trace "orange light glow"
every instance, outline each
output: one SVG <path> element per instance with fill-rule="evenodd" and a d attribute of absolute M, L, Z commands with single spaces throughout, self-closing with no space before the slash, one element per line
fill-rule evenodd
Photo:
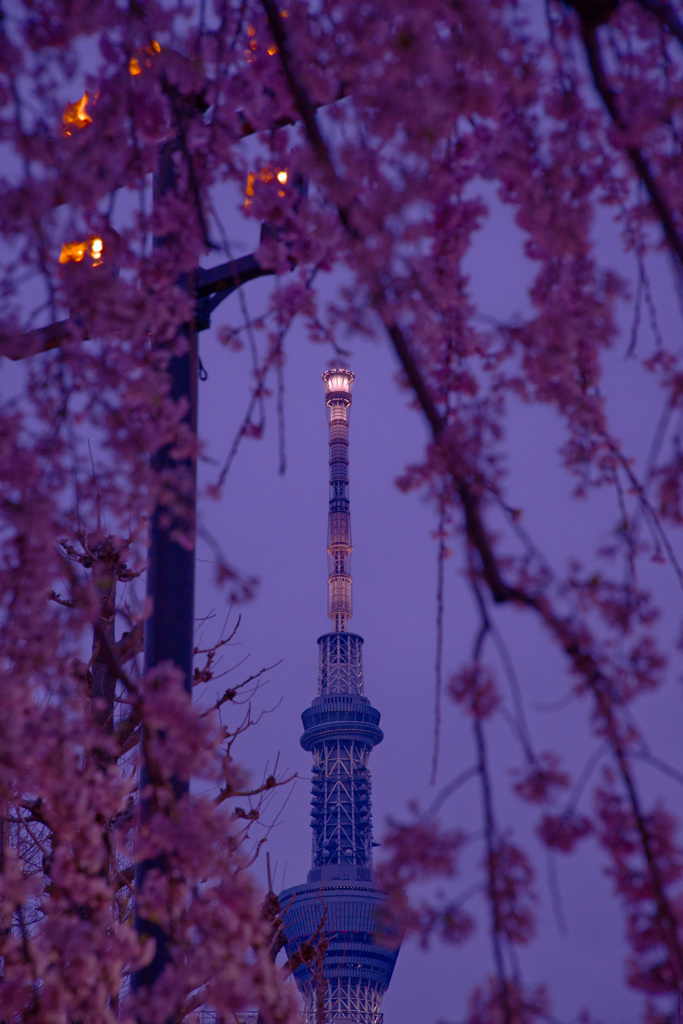
<path fill-rule="evenodd" d="M 130 59 L 128 67 L 130 75 L 135 77 L 141 74 L 145 68 L 150 68 L 152 63 L 150 58 L 161 53 L 162 48 L 158 41 L 154 40 L 143 50 L 137 51 L 141 56 L 143 53 L 150 56 L 142 58 L 142 62 L 140 56 L 135 56 Z"/>
<path fill-rule="evenodd" d="M 255 185 L 257 180 L 265 184 L 269 184 L 275 181 L 282 185 L 286 184 L 288 180 L 288 172 L 286 169 L 272 168 L 270 165 L 260 169 L 257 173 L 251 172 L 249 173 L 245 190 L 246 197 L 245 208 L 249 207 L 255 192 Z M 276 194 L 280 197 L 284 197 L 286 193 L 285 189 L 279 188 Z"/>
<path fill-rule="evenodd" d="M 247 30 L 249 38 L 248 44 L 249 49 L 245 51 L 245 57 L 249 62 L 253 62 L 253 55 L 258 49 L 258 43 L 255 37 L 256 33 L 256 30 L 253 24 L 249 24 Z M 272 57 L 278 53 L 278 46 L 271 42 L 267 48 L 267 54 Z"/>
<path fill-rule="evenodd" d="M 59 258 L 59 264 L 65 264 L 71 262 L 81 263 L 87 255 L 95 265 L 99 264 L 102 260 L 104 245 L 103 240 L 97 236 L 93 236 L 89 239 L 84 241 L 69 242 L 63 244 Z"/>
<path fill-rule="evenodd" d="M 89 93 L 86 91 L 81 98 L 75 103 L 66 105 L 62 116 L 63 134 L 70 137 L 74 130 L 79 130 L 92 123 L 93 119 L 86 109 L 90 100 Z"/>

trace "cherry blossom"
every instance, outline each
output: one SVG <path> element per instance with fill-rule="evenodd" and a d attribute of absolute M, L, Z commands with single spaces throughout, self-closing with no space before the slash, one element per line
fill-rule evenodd
<path fill-rule="evenodd" d="M 270 953 L 271 934 L 241 846 L 240 818 L 185 790 L 195 777 L 222 794 L 246 789 L 217 716 L 193 706 L 176 665 L 141 671 L 135 656 L 150 607 L 111 601 L 145 570 L 150 515 L 162 506 L 179 544 L 194 547 L 192 466 L 203 448 L 193 429 L 189 398 L 172 395 L 168 368 L 195 345 L 196 269 L 207 255 L 233 256 L 213 201 L 219 191 L 261 231 L 258 264 L 280 280 L 266 308 L 223 332 L 227 359 L 243 345 L 257 356 L 237 445 L 262 436 L 292 323 L 335 356 L 348 333 L 382 339 L 397 357 L 407 400 L 429 429 L 430 442 L 398 482 L 431 502 L 449 549 L 457 552 L 478 618 L 468 660 L 449 668 L 449 696 L 467 717 L 474 759 L 460 781 L 476 783 L 481 812 L 477 841 L 418 813 L 388 830 L 386 886 L 403 891 L 438 873 L 455 881 L 453 854 L 479 842 L 476 873 L 494 975 L 473 990 L 467 1024 L 550 1019 L 551 994 L 514 974 L 514 949 L 534 934 L 538 845 L 571 854 L 581 837 L 593 835 L 623 913 L 628 983 L 643 994 L 646 1019 L 656 1024 L 679 1012 L 683 990 L 680 854 L 673 816 L 643 781 L 643 765 L 677 773 L 657 760 L 637 708 L 661 697 L 676 671 L 666 623 L 672 609 L 651 581 L 656 566 L 680 589 L 682 355 L 658 327 L 650 275 L 669 262 L 677 289 L 682 269 L 683 8 L 678 0 L 462 0 L 289 3 L 282 9 L 273 0 L 143 5 L 49 0 L 11 4 L 0 29 L 0 110 L 4 168 L 0 190 L 0 353 L 19 367 L 0 411 L 0 605 L 1 609 L 0 762 L 3 1012 L 10 1020 L 178 1020 L 205 1005 L 225 1014 L 256 1004 L 266 1020 L 287 1022 L 295 1010 Z M 560 432 L 555 454 L 571 503 L 612 501 L 619 518 L 565 565 L 542 554 L 510 485 L 509 425 L 519 405 L 545 410 Z M 533 623 L 554 651 L 598 756 L 585 772 L 536 749 L 496 620 L 509 608 Z M 503 319 L 481 315 L 472 278 L 472 259 L 489 221 L 501 208 L 510 214 L 528 281 L 515 314 Z M 644 459 L 624 441 L 609 398 L 609 373 L 630 312 L 632 324 L 624 349 L 661 408 L 660 422 Z M 432 930 L 448 941 L 468 938 L 476 916 L 456 898 L 412 906 L 407 895 L 399 910 L 425 941 Z M 492 727 L 505 714 L 512 723 L 525 768 L 499 776 Z M 243 600 L 255 591 L 252 567 L 217 559 L 228 597 Z M 526 840 L 509 829 L 499 794 L 510 791 L 535 816 Z M 166 941 L 173 970 L 129 990 Z M 631 282 L 600 245 L 608 229 L 636 269 Z M 156 926 L 135 932 L 132 894 L 134 865 L 154 861 L 136 895 L 138 917 Z M 150 776 L 137 797 L 136 741 Z M 157 471 L 160 451 L 173 452 L 174 467 Z M 220 495 L 233 452 L 211 494 Z M 339 282 L 332 299 L 322 277 Z M 139 798 L 150 812 L 138 823 Z"/>

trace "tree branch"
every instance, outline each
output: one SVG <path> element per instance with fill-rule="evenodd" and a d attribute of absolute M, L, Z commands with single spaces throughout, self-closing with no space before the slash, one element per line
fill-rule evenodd
<path fill-rule="evenodd" d="M 683 241 L 676 227 L 673 214 L 642 153 L 638 147 L 627 143 L 626 151 L 636 172 L 647 192 L 658 217 L 669 246 L 683 269 Z M 628 138 L 628 129 L 619 111 L 616 96 L 608 80 L 602 63 L 595 26 L 580 16 L 581 34 L 594 84 L 615 127 Z"/>
<path fill-rule="evenodd" d="M 662 0 L 634 0 L 640 7 L 654 15 L 671 33 L 683 45 L 683 26 L 677 18 L 674 9 L 672 5 Z"/>

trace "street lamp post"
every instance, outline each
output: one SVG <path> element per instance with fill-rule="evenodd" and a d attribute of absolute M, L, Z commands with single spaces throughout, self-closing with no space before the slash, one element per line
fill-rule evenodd
<path fill-rule="evenodd" d="M 161 500 L 157 502 L 151 521 L 147 581 L 147 592 L 152 608 L 145 630 L 145 671 L 170 662 L 181 670 L 187 694 L 192 692 L 194 636 L 195 530 L 196 500 L 196 461 L 193 453 L 178 459 L 171 445 L 165 445 L 154 455 L 154 470 L 161 476 L 172 475 L 186 490 L 175 496 L 172 509 Z M 195 297 L 195 314 L 193 322 L 182 329 L 187 338 L 187 349 L 181 354 L 171 356 L 168 364 L 169 394 L 176 403 L 184 400 L 187 409 L 185 420 L 194 438 L 197 431 L 198 332 L 210 326 L 211 313 L 242 284 L 274 272 L 262 267 L 252 254 L 208 270 L 197 268 L 190 277 Z M 141 937 L 155 939 L 155 952 L 152 961 L 132 976 L 133 989 L 153 985 L 170 960 L 168 937 L 158 923 L 136 914 L 136 927 Z M 162 151 L 159 172 L 155 181 L 155 195 L 157 199 L 174 186 L 173 144 Z M 143 741 L 143 758 L 140 775 L 140 819 L 142 826 L 154 813 L 155 803 L 145 794 L 151 779 Z M 167 871 L 163 856 L 141 860 L 136 869 L 136 892 L 141 893 L 147 874 L 152 870 Z M 175 800 L 181 799 L 189 790 L 189 780 L 176 778 L 173 782 Z"/>
<path fill-rule="evenodd" d="M 196 484 L 196 461 L 193 453 L 178 459 L 172 445 L 165 445 L 151 457 L 154 469 L 159 475 L 176 474 L 183 482 L 184 490 L 169 507 L 159 498 L 151 519 L 146 593 L 150 599 L 151 613 L 145 624 L 144 658 L 146 671 L 169 662 L 181 670 L 187 692 L 191 694 L 193 677 Z M 182 328 L 188 343 L 184 353 L 171 356 L 168 363 L 169 395 L 174 401 L 186 403 L 185 423 L 196 438 L 198 405 L 198 333 L 210 327 L 211 315 L 218 305 L 244 284 L 261 277 L 275 274 L 274 270 L 263 268 L 254 255 L 248 255 L 209 269 L 198 267 L 185 279 L 195 298 L 194 319 Z M 15 361 L 60 347 L 65 338 L 88 340 L 89 334 L 86 325 L 68 318 L 30 332 L 12 344 L 5 339 L 0 352 Z M 137 915 L 136 927 L 140 935 L 156 939 L 156 951 L 151 963 L 134 974 L 131 981 L 134 989 L 152 985 L 170 960 L 168 938 L 161 927 L 152 921 Z M 162 151 L 159 171 L 155 176 L 155 195 L 157 199 L 173 186 L 172 153 L 175 147 L 174 142 Z M 143 825 L 153 813 L 153 803 L 144 793 L 151 779 L 144 753 L 140 776 L 140 820 Z M 150 869 L 164 869 L 163 859 L 153 858 L 138 863 L 134 887 L 139 894 Z M 176 800 L 188 791 L 188 780 L 174 779 L 173 784 Z"/>

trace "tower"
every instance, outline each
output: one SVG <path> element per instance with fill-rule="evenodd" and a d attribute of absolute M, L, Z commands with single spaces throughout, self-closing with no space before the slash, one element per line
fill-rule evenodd
<path fill-rule="evenodd" d="M 382 1024 L 381 1001 L 391 978 L 401 940 L 381 913 L 387 898 L 375 883 L 372 867 L 371 785 L 368 761 L 372 748 L 384 738 L 379 725 L 380 715 L 365 696 L 362 663 L 363 638 L 346 630 L 352 614 L 351 541 L 348 483 L 348 422 L 354 374 L 346 369 L 332 369 L 323 374 L 329 424 L 328 613 L 335 630 L 319 637 L 318 694 L 302 715 L 304 730 L 300 743 L 313 757 L 311 810 L 312 864 L 307 883 L 289 888 L 280 895 L 289 956 L 301 954 L 294 976 L 306 1003 L 306 1024 Z"/>

